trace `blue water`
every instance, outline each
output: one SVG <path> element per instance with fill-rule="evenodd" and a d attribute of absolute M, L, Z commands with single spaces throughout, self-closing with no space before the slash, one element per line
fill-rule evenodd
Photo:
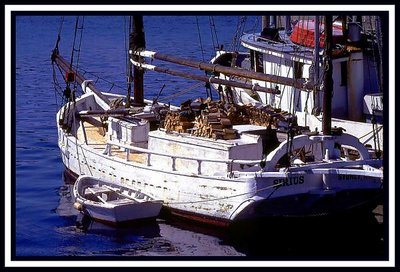
<path fill-rule="evenodd" d="M 194 258 L 199 256 L 228 258 L 233 256 L 239 260 L 254 258 L 258 260 L 291 259 L 318 259 L 345 258 L 368 259 L 381 258 L 384 254 L 381 225 L 372 218 L 356 223 L 348 218 L 328 222 L 262 222 L 254 226 L 243 226 L 227 231 L 164 219 L 159 219 L 153 224 L 115 228 L 91 221 L 82 228 L 77 227 L 77 212 L 72 208 L 71 183 L 66 177 L 57 145 L 57 135 L 55 114 L 61 104 L 61 99 L 55 91 L 50 56 L 60 28 L 61 16 L 16 16 L 16 61 L 16 87 L 15 100 L 16 104 L 15 189 L 15 241 L 13 254 L 18 260 L 29 257 L 44 258 L 107 256 L 133 258 L 144 258 L 148 256 L 161 260 L 182 257 Z M 85 19 L 79 66 L 89 72 L 87 77 L 91 79 L 91 73 L 117 83 L 111 91 L 122 93 L 125 79 L 126 63 L 124 50 L 126 35 L 124 29 L 127 22 L 121 17 L 99 16 L 87 16 Z M 214 55 L 209 16 L 178 16 L 144 16 L 147 49 L 199 60 L 208 60 Z M 193 86 L 196 82 L 170 76 L 145 72 L 145 91 L 148 98 L 154 98 L 165 83 L 161 98 Z M 224 44 L 225 48 L 229 49 L 235 34 L 239 16 L 215 16 L 214 20 L 219 44 Z M 61 53 L 66 59 L 70 58 L 75 17 L 64 17 L 59 48 Z M 205 90 L 203 86 L 170 101 L 177 104 L 187 99 L 205 95 Z M 246 22 L 245 30 L 251 31 L 258 26 L 259 20 L 255 17 L 249 17 Z M 109 90 L 111 86 L 99 84 L 105 90 Z"/>

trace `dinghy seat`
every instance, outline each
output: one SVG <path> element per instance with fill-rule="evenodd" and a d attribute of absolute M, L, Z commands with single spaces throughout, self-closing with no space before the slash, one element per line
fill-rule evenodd
<path fill-rule="evenodd" d="M 94 194 L 96 195 L 100 195 L 104 193 L 106 194 L 111 193 L 111 190 L 107 189 L 109 188 L 101 187 L 91 187 L 92 193 L 87 187 L 85 190 L 84 194 L 85 196 L 89 196 Z"/>
<path fill-rule="evenodd" d="M 123 204 L 132 203 L 132 200 L 124 198 L 120 198 L 122 199 L 116 199 L 111 201 L 107 201 L 107 203 L 112 204 L 118 205 L 119 204 Z"/>

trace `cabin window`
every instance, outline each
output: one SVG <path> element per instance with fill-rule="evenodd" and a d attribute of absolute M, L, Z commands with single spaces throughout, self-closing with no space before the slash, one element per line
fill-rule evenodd
<path fill-rule="evenodd" d="M 294 78 L 297 79 L 301 79 L 303 76 L 303 69 L 304 63 L 299 62 L 295 61 L 294 64 Z"/>
<path fill-rule="evenodd" d="M 341 86 L 347 86 L 347 61 L 343 61 L 342 63 L 341 61 Z"/>

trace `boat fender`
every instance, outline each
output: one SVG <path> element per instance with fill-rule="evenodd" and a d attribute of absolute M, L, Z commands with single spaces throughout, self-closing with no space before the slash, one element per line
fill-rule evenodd
<path fill-rule="evenodd" d="M 75 202 L 73 205 L 73 206 L 76 210 L 81 211 L 83 210 L 82 204 L 78 202 Z"/>

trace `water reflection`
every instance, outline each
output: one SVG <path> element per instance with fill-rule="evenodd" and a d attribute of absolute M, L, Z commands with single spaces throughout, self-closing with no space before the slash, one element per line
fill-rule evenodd
<path fill-rule="evenodd" d="M 230 229 L 230 237 L 226 242 L 233 245 L 239 252 L 245 252 L 246 256 L 253 257 L 257 259 L 326 260 L 383 260 L 385 252 L 384 248 L 385 244 L 383 238 L 383 225 L 378 222 L 372 213 L 370 214 L 339 216 L 333 217 L 298 219 L 285 219 L 260 221 L 255 224 L 238 224 Z"/>
<path fill-rule="evenodd" d="M 363 214 L 353 214 L 339 216 L 307 218 L 306 219 L 292 218 L 269 219 L 243 223 L 236 223 L 227 229 L 211 227 L 173 218 L 165 218 L 168 225 L 178 229 L 182 232 L 186 231 L 218 238 L 220 247 L 229 246 L 237 252 L 236 256 L 246 256 L 245 260 L 384 260 L 387 256 L 387 243 L 384 239 L 385 233 L 383 222 L 379 218 L 381 214 L 377 216 L 373 213 Z M 214 255 L 218 256 L 233 256 L 231 255 Z"/>
<path fill-rule="evenodd" d="M 87 215 L 83 215 L 79 213 L 77 216 L 76 224 L 76 228 L 86 233 L 93 234 L 97 234 L 122 238 L 127 237 L 131 235 L 139 236 L 145 238 L 152 238 L 160 236 L 160 228 L 158 224 L 155 220 L 138 223 L 131 223 L 117 226 L 113 226 L 109 225 L 93 220 Z"/>

